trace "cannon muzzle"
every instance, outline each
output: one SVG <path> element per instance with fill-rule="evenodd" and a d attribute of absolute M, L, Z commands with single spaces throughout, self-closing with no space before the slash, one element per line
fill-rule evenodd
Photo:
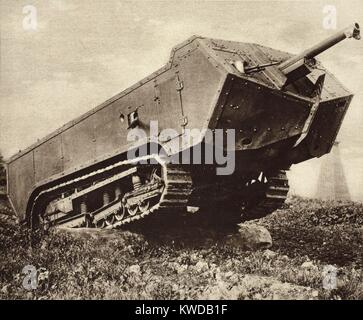
<path fill-rule="evenodd" d="M 316 56 L 321 53 L 338 43 L 347 38 L 353 38 L 359 40 L 360 38 L 360 28 L 358 22 L 348 27 L 335 34 L 323 41 L 314 46 L 291 58 L 283 62 L 279 65 L 279 69 L 286 75 L 295 70 L 294 65 L 302 60 L 307 61 L 312 59 Z"/>

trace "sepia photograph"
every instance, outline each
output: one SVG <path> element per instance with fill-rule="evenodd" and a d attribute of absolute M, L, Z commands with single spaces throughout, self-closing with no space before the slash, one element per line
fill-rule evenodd
<path fill-rule="evenodd" d="M 0 0 L 0 300 L 110 300 L 127 301 L 128 315 L 137 319 L 150 316 L 161 318 L 216 315 L 223 318 L 232 311 L 232 301 L 260 300 L 363 300 L 363 43 L 360 26 L 363 21 L 363 2 L 359 0 L 214 1 L 204 0 L 163 1 L 145 0 Z"/>

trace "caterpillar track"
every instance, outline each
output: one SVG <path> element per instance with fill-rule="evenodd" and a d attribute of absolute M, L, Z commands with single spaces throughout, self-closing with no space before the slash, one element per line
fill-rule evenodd
<path fill-rule="evenodd" d="M 41 191 L 35 199 L 32 209 L 32 221 L 36 227 L 41 226 L 46 229 L 50 227 L 91 227 L 111 229 L 152 216 L 158 216 L 162 219 L 169 217 L 173 219 L 186 211 L 190 196 L 193 191 L 192 178 L 187 166 L 169 163 L 156 156 L 151 156 L 132 160 L 126 160 Z M 289 189 L 285 171 L 279 170 L 261 181 L 257 180 L 241 189 L 235 189 L 235 196 L 249 199 L 242 211 L 240 201 L 233 209 L 220 212 L 218 218 L 227 221 L 232 220 L 237 223 L 243 220 L 257 219 L 267 215 L 281 207 L 285 200 Z M 199 201 L 212 203 L 215 208 L 220 207 L 207 197 Z M 140 160 L 147 162 L 139 165 Z M 224 208 L 229 208 L 227 203 Z"/>
<path fill-rule="evenodd" d="M 169 164 L 165 164 L 165 170 L 166 174 L 165 181 L 165 186 L 160 198 L 159 202 L 152 207 L 150 209 L 135 216 L 135 218 L 131 217 L 125 219 L 107 226 L 105 227 L 108 229 L 114 228 L 146 217 L 152 214 L 153 216 L 170 214 L 174 216 L 186 212 L 189 197 L 192 191 L 192 180 L 189 171 L 181 165 Z"/>
<path fill-rule="evenodd" d="M 242 217 L 247 220 L 258 219 L 268 215 L 282 206 L 286 200 L 289 189 L 288 179 L 285 170 L 279 170 L 269 175 L 266 182 L 260 185 L 261 191 L 256 194 L 258 194 L 257 198 L 253 200 L 250 204 L 247 204 L 243 211 Z"/>
<path fill-rule="evenodd" d="M 39 193 L 35 200 L 31 211 L 33 223 L 37 228 L 40 224 L 43 228 L 58 226 L 63 227 L 94 227 L 110 229 L 144 218 L 151 214 L 160 214 L 172 211 L 177 212 L 185 211 L 189 196 L 192 190 L 192 182 L 189 171 L 183 166 L 167 163 L 157 156 L 151 156 L 130 160 L 122 161 L 113 165 L 44 190 Z M 96 196 L 103 190 L 103 204 L 94 210 L 89 210 L 86 201 L 92 202 L 92 196 Z M 150 173 L 149 179 L 141 178 L 137 175 L 139 170 Z M 116 194 L 111 201 L 110 195 L 106 196 L 112 186 Z M 141 161 L 152 162 L 154 159 L 154 164 L 137 165 Z M 120 188 L 120 184 L 125 189 Z M 76 208 L 78 202 L 78 211 Z"/>
<path fill-rule="evenodd" d="M 203 201 L 207 204 L 202 207 L 203 220 L 208 224 L 210 223 L 219 225 L 232 226 L 243 221 L 258 219 L 262 218 L 270 214 L 274 211 L 282 207 L 287 197 L 289 186 L 285 170 L 280 170 L 263 175 L 262 173 L 258 179 L 253 179 L 244 186 L 237 188 L 239 186 L 238 182 L 233 183 L 234 188 L 230 190 L 229 194 L 221 200 L 216 200 L 211 198 Z"/>

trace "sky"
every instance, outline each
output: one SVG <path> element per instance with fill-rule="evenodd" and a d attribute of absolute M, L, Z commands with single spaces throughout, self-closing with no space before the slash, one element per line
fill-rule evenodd
<path fill-rule="evenodd" d="M 327 16 L 326 5 L 333 5 L 336 9 L 336 28 L 341 29 L 357 21 L 363 23 L 363 1 L 212 1 L 134 1 L 112 0 L 0 0 L 0 152 L 7 157 L 26 147 L 62 125 L 99 104 L 163 66 L 167 62 L 171 48 L 194 34 L 233 41 L 252 42 L 293 53 L 297 53 L 338 31 L 324 28 L 324 22 Z M 347 40 L 319 56 L 319 60 L 355 95 L 339 134 L 341 155 L 348 184 L 353 199 L 363 201 L 363 104 L 363 94 L 361 90 L 363 82 L 363 41 Z M 326 156 L 291 167 L 290 175 L 292 193 L 308 196 L 314 196 L 321 161 Z M 36 9 L 36 30 L 24 27 L 24 19 L 28 16 L 27 5 Z"/>

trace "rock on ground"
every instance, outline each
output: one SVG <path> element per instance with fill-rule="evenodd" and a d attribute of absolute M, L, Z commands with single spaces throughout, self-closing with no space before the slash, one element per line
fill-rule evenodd
<path fill-rule="evenodd" d="M 245 248 L 250 250 L 265 249 L 272 247 L 272 238 L 269 232 L 265 227 L 253 224 L 240 224 L 239 227 L 238 233 L 231 236 L 227 239 L 227 243 Z"/>

